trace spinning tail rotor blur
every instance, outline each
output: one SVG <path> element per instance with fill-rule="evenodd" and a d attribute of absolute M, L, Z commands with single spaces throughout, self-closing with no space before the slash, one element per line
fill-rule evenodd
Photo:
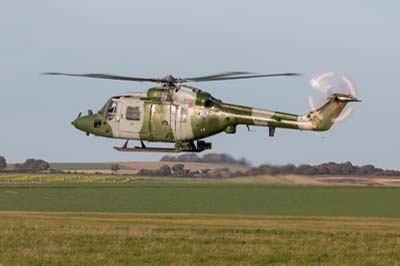
<path fill-rule="evenodd" d="M 357 90 L 355 84 L 348 74 L 344 74 L 339 77 L 336 76 L 334 72 L 326 72 L 315 75 L 310 81 L 311 88 L 320 93 L 320 96 L 308 96 L 308 105 L 311 110 L 315 110 L 329 98 L 332 94 L 337 93 L 341 93 L 352 96 L 357 98 Z M 352 107 L 346 106 L 342 113 L 335 119 L 335 123 L 341 123 L 345 121 L 352 115 L 354 111 Z M 317 132 L 314 133 L 324 139 L 327 138 L 326 137 Z"/>

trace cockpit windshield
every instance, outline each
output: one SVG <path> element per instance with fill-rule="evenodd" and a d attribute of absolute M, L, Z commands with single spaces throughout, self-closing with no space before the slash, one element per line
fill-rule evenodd
<path fill-rule="evenodd" d="M 104 115 L 105 112 L 110 101 L 107 101 L 105 104 L 98 112 L 99 115 Z"/>
<path fill-rule="evenodd" d="M 109 106 L 108 107 L 107 113 L 114 113 L 116 112 L 117 102 L 113 100 L 112 100 Z"/>
<path fill-rule="evenodd" d="M 117 110 L 118 100 L 117 98 L 113 98 L 109 100 L 108 100 L 104 106 L 98 111 L 98 114 L 102 115 L 102 116 L 106 114 L 107 115 L 107 119 L 110 120 L 114 117 Z"/>

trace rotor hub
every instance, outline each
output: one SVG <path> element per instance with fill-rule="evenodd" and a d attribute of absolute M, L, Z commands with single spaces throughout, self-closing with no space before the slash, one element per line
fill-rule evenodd
<path fill-rule="evenodd" d="M 176 82 L 176 78 L 171 75 L 168 75 L 164 77 L 165 82 L 169 84 L 172 84 Z"/>

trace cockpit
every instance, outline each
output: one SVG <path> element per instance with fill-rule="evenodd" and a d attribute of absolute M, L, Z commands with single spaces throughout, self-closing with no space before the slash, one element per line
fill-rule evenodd
<path fill-rule="evenodd" d="M 110 99 L 109 99 L 106 103 L 98 112 L 98 114 L 102 116 L 106 116 L 107 120 L 111 120 L 114 118 L 117 111 L 118 101 L 119 97 L 114 97 Z"/>

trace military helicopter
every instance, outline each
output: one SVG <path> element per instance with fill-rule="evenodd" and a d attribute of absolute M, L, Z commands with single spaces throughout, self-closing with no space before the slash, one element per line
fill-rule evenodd
<path fill-rule="evenodd" d="M 52 72 L 42 74 L 130 81 L 159 83 L 160 86 L 150 88 L 145 92 L 126 93 L 111 97 L 96 114 L 89 110 L 87 115 L 80 114 L 71 124 L 78 129 L 92 135 L 126 140 L 122 147 L 113 147 L 118 151 L 141 152 L 199 152 L 213 148 L 212 144 L 202 139 L 223 132 L 230 134 L 235 134 L 237 125 L 269 127 L 269 137 L 274 137 L 276 128 L 282 128 L 302 130 L 325 131 L 331 128 L 337 118 L 348 102 L 355 102 L 360 101 L 351 94 L 332 93 L 325 104 L 319 108 L 304 115 L 273 111 L 226 103 L 199 89 L 186 85 L 186 83 L 244 79 L 285 76 L 295 76 L 300 74 L 294 73 L 258 74 L 247 72 L 229 72 L 213 75 L 188 78 L 178 78 L 168 75 L 163 78 L 148 78 L 121 76 L 106 74 L 75 74 Z M 169 148 L 159 147 L 147 147 L 143 141 L 175 143 L 174 147 Z M 141 146 L 128 147 L 129 140 L 140 140 Z"/>

